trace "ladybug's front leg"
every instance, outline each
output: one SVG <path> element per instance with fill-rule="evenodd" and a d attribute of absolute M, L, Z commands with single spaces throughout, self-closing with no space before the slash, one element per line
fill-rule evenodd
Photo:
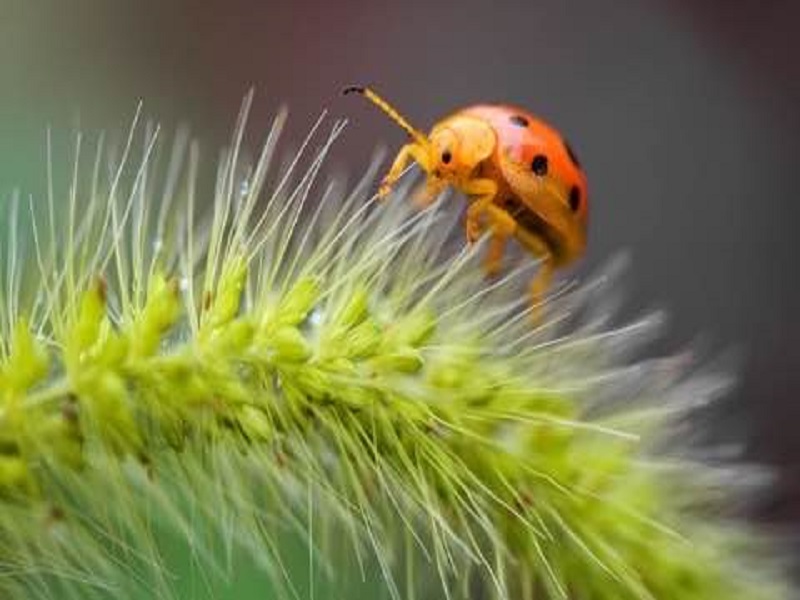
<path fill-rule="evenodd" d="M 412 200 L 415 206 L 420 209 L 424 209 L 431 205 L 444 191 L 448 184 L 445 180 L 429 177 L 426 181 L 413 195 Z"/>
<path fill-rule="evenodd" d="M 431 171 L 427 149 L 416 143 L 410 143 L 403 146 L 394 160 L 390 169 L 382 181 L 378 193 L 379 199 L 384 199 L 390 192 L 392 187 L 406 169 L 408 163 L 411 159 L 415 160 L 427 174 Z"/>

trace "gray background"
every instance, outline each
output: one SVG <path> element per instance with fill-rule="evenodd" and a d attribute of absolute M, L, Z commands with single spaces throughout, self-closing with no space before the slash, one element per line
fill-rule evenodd
<path fill-rule="evenodd" d="M 0 2 L 0 193 L 14 186 L 41 187 L 45 123 L 66 135 L 77 122 L 86 130 L 125 128 L 138 98 L 144 98 L 147 112 L 168 128 L 187 121 L 200 137 L 209 158 L 228 135 L 242 95 L 252 83 L 258 90 L 253 131 L 261 132 L 281 101 L 291 105 L 290 138 L 298 139 L 324 106 L 353 120 L 333 160 L 357 175 L 379 141 L 395 148 L 404 136 L 367 105 L 337 97 L 342 84 L 372 82 L 423 129 L 453 108 L 479 101 L 508 101 L 522 105 L 557 125 L 571 139 L 589 175 L 591 204 L 590 247 L 580 272 L 586 272 L 621 250 L 630 250 L 634 262 L 626 280 L 631 312 L 655 305 L 669 310 L 671 319 L 665 347 L 677 347 L 701 334 L 712 352 L 738 346 L 743 352 L 741 380 L 723 425 L 748 439 L 749 454 L 780 466 L 778 494 L 759 507 L 764 518 L 786 519 L 800 514 L 800 404 L 796 396 L 800 381 L 798 243 L 800 136 L 800 13 L 794 0 L 638 0 L 606 1 L 463 0 L 456 2 L 261 2 L 241 0 L 214 3 L 138 1 Z"/>

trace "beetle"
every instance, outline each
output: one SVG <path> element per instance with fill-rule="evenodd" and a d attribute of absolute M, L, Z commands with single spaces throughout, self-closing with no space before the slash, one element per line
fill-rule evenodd
<path fill-rule="evenodd" d="M 426 174 L 425 188 L 418 200 L 423 206 L 433 201 L 446 187 L 451 186 L 470 198 L 466 221 L 466 238 L 471 244 L 487 231 L 491 234 L 485 260 L 486 273 L 493 276 L 500 271 L 507 242 L 512 236 L 528 251 L 541 260 L 541 265 L 530 285 L 530 294 L 535 318 L 556 270 L 570 264 L 585 252 L 588 218 L 588 196 L 586 176 L 573 150 L 556 129 L 523 109 L 505 104 L 481 104 L 459 110 L 436 123 L 428 136 L 411 126 L 390 104 L 368 87 L 350 86 L 343 90 L 343 94 L 358 93 L 367 98 L 407 132 L 412 140 L 401 148 L 379 188 L 378 197 L 386 197 L 411 160 L 416 161 Z"/>

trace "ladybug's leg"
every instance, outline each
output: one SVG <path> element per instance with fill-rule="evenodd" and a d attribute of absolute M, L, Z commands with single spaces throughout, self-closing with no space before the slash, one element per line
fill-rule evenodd
<path fill-rule="evenodd" d="M 466 233 L 468 242 L 473 243 L 477 241 L 485 230 L 482 220 L 487 216 L 487 211 L 489 207 L 493 207 L 493 201 L 497 193 L 497 185 L 494 180 L 486 179 L 472 179 L 459 186 L 462 192 L 473 198 L 467 211 L 466 220 Z"/>
<path fill-rule="evenodd" d="M 430 170 L 428 152 L 424 147 L 417 143 L 410 143 L 403 146 L 396 157 L 390 169 L 382 181 L 378 193 L 378 197 L 382 199 L 386 197 L 391 190 L 391 188 L 403 173 L 411 159 L 415 160 L 427 174 Z"/>
<path fill-rule="evenodd" d="M 535 319 L 540 312 L 547 292 L 552 282 L 554 270 L 552 261 L 548 256 L 542 260 L 539 270 L 530 285 L 530 297 Z"/>
<path fill-rule="evenodd" d="M 431 205 L 444 190 L 448 186 L 448 182 L 442 179 L 428 178 L 424 184 L 416 191 L 413 197 L 413 202 L 416 207 L 423 209 Z"/>
<path fill-rule="evenodd" d="M 518 228 L 516 223 L 512 217 L 504 210 L 491 203 L 485 211 L 489 221 L 489 226 L 492 233 L 484 264 L 485 271 L 488 276 L 494 276 L 501 270 L 503 257 L 508 239 L 513 236 Z"/>
<path fill-rule="evenodd" d="M 468 243 L 473 244 L 482 236 L 486 228 L 483 221 L 485 214 L 485 205 L 479 204 L 477 202 L 470 205 L 467 211 L 466 220 L 466 235 Z"/>
<path fill-rule="evenodd" d="M 516 222 L 510 214 L 493 203 L 497 190 L 496 182 L 485 179 L 470 182 L 464 189 L 469 193 L 476 193 L 480 194 L 469 207 L 467 214 L 467 237 L 470 242 L 474 242 L 485 229 L 483 222 L 484 218 L 492 234 L 485 261 L 485 270 L 488 276 L 495 276 L 500 270 L 507 240 L 514 235 L 518 228 Z"/>
<path fill-rule="evenodd" d="M 532 307 L 532 314 L 534 322 L 538 323 L 541 318 L 543 300 L 552 282 L 555 267 L 551 252 L 546 243 L 537 235 L 521 228 L 515 233 L 521 244 L 539 258 L 541 263 L 535 276 L 531 282 L 529 290 Z"/>

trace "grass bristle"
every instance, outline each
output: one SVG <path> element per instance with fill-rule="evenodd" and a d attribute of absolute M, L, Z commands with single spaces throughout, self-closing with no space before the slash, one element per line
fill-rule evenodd
<path fill-rule="evenodd" d="M 184 132 L 165 145 L 160 128 L 141 124 L 140 110 L 118 154 L 78 135 L 68 185 L 56 182 L 49 165 L 47 198 L 9 197 L 0 289 L 0 597 L 12 599 L 175 597 L 177 588 L 163 543 L 165 530 L 185 542 L 198 569 L 199 586 L 210 588 L 236 575 L 236 556 L 249 555 L 287 598 L 309 597 L 286 567 L 282 540 L 294 531 L 306 540 L 310 568 L 335 580 L 342 566 L 380 570 L 387 598 L 617 599 L 775 600 L 789 595 L 759 536 L 730 515 L 732 481 L 748 471 L 701 460 L 687 448 L 679 426 L 723 389 L 727 378 L 697 370 L 684 356 L 639 361 L 636 353 L 658 331 L 658 314 L 616 326 L 612 316 L 616 266 L 582 285 L 564 284 L 554 291 L 541 326 L 532 326 L 524 290 L 536 262 L 526 260 L 493 283 L 482 278 L 479 245 L 466 248 L 452 205 L 414 212 L 407 183 L 380 206 L 373 196 L 376 165 L 350 190 L 319 177 L 323 162 L 344 125 L 321 117 L 294 158 L 279 169 L 273 164 L 286 114 L 278 114 L 255 163 L 248 162 L 242 141 L 252 96 L 247 96 L 210 199 L 197 179 L 209 167 Z"/>

